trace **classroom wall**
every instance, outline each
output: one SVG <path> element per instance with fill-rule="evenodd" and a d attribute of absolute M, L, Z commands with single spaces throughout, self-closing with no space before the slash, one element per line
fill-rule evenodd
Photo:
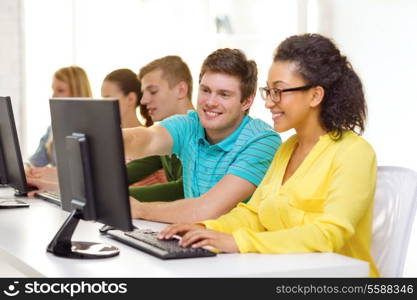
<path fill-rule="evenodd" d="M 0 3 L 0 96 L 10 96 L 12 99 L 12 104 L 15 115 L 17 129 L 20 134 L 20 143 L 24 148 L 26 145 L 26 139 L 24 133 L 26 125 L 25 119 L 21 117 L 25 112 L 24 101 L 24 91 L 25 87 L 23 74 L 24 72 L 24 50 L 23 25 L 22 8 L 21 10 L 22 0 L 1 0 Z"/>

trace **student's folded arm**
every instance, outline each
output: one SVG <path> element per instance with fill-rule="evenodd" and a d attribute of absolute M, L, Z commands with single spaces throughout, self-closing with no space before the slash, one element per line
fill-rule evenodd
<path fill-rule="evenodd" d="M 155 125 L 146 129 L 145 127 L 127 128 L 122 130 L 123 134 L 124 146 L 125 150 L 126 158 L 131 159 L 136 159 L 150 156 L 155 155 L 166 155 L 171 153 L 173 144 L 173 140 L 171 134 L 163 126 Z"/>
<path fill-rule="evenodd" d="M 240 228 L 232 233 L 241 253 L 253 252 L 264 253 L 295 253 L 318 252 L 333 252 L 342 248 L 346 242 L 355 232 L 358 224 L 370 208 L 374 195 L 376 179 L 376 160 L 373 150 L 363 145 L 347 150 L 340 156 L 335 159 L 329 191 L 324 203 L 322 212 L 316 215 L 311 222 L 303 224 L 278 228 L 273 231 L 258 232 L 248 228 Z"/>
<path fill-rule="evenodd" d="M 184 198 L 183 185 L 182 177 L 178 180 L 165 183 L 148 186 L 138 187 L 129 188 L 130 196 L 142 202 L 168 202 L 173 201 Z"/>
<path fill-rule="evenodd" d="M 253 184 L 246 180 L 234 175 L 229 174 L 225 176 L 212 188 L 208 192 L 197 198 L 189 198 L 167 203 L 140 203 L 141 217 L 145 219 L 150 220 L 171 223 L 192 223 L 203 220 L 216 218 L 228 212 L 240 202 L 250 197 L 256 188 Z"/>
<path fill-rule="evenodd" d="M 150 156 L 143 158 L 134 160 L 129 162 L 126 166 L 128 177 L 128 184 L 130 185 L 139 181 L 154 173 L 162 168 L 161 156 Z"/>

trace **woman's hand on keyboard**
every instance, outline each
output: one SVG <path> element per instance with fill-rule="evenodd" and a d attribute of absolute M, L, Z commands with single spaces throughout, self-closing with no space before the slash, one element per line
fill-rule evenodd
<path fill-rule="evenodd" d="M 239 252 L 237 245 L 232 235 L 223 233 L 213 230 L 205 229 L 204 225 L 196 224 L 174 224 L 169 226 L 160 232 L 159 238 L 163 239 L 167 239 L 171 238 L 175 235 L 182 235 L 181 241 L 179 243 L 180 246 L 187 247 L 200 248 L 213 247 L 223 252 L 230 253 L 234 253 Z"/>
<path fill-rule="evenodd" d="M 201 229 L 188 232 L 184 235 L 183 235 L 179 245 L 185 247 L 201 248 L 212 247 L 226 253 L 236 253 L 240 251 L 232 235 L 209 229 Z"/>
<path fill-rule="evenodd" d="M 168 226 L 161 231 L 160 232 L 158 236 L 159 239 L 171 239 L 174 235 L 178 235 L 181 236 L 185 234 L 190 231 L 203 229 L 206 227 L 203 225 L 198 224 L 180 223 L 176 223 L 178 224 L 173 224 Z"/>

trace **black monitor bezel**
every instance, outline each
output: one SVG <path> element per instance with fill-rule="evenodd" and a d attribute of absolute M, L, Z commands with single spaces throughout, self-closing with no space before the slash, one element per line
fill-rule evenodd
<path fill-rule="evenodd" d="M 109 225 L 124 231 L 129 231 L 133 230 L 131 217 L 123 141 L 121 130 L 121 124 L 118 100 L 114 99 L 59 98 L 51 98 L 50 107 L 54 145 L 56 152 L 62 210 L 73 211 L 69 166 L 66 155 L 66 138 L 74 133 L 84 134 L 88 138 L 91 158 L 95 198 L 95 205 L 96 221 Z M 107 172 L 107 176 L 102 175 Z"/>
<path fill-rule="evenodd" d="M 7 185 L 15 189 L 16 195 L 21 196 L 25 195 L 29 191 L 33 189 L 27 185 L 25 172 L 21 152 L 13 111 L 11 100 L 10 96 L 2 97 L 0 99 L 0 146 L 2 146 L 4 159 L 6 170 Z"/>

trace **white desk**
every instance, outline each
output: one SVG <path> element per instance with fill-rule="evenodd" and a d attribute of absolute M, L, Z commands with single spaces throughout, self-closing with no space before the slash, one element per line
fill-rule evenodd
<path fill-rule="evenodd" d="M 120 254 L 115 257 L 95 260 L 81 259 L 70 259 L 58 257 L 46 252 L 46 248 L 69 214 L 63 211 L 56 205 L 36 199 L 24 199 L 30 203 L 30 208 L 0 209 L 0 260 L 5 260 L 21 272 L 31 277 L 367 277 L 369 273 L 369 263 L 332 253 L 322 253 L 279 255 L 253 254 L 220 254 L 215 257 L 171 260 L 161 260 L 124 244 L 100 235 L 98 230 L 103 224 L 88 222 L 81 220 L 73 236 L 73 240 L 95 241 L 114 245 L 120 248 Z M 149 228 L 158 229 L 163 228 L 165 224 L 135 220 L 134 224 L 141 228 Z M 12 190 L 0 188 L 0 198 L 10 194 Z"/>

